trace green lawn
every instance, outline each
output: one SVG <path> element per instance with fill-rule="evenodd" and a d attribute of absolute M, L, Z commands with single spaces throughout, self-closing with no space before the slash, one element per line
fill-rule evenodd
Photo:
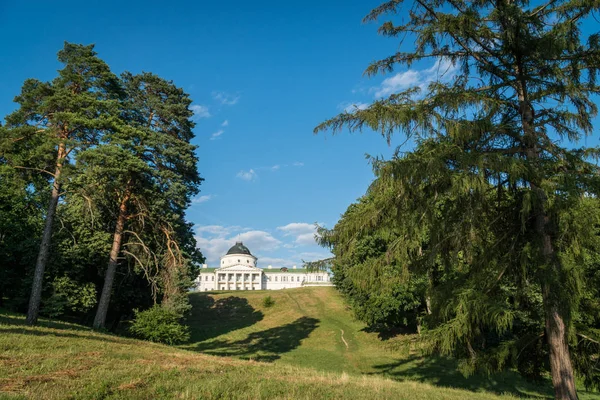
<path fill-rule="evenodd" d="M 195 293 L 191 295 L 193 313 L 189 320 L 192 330 L 191 343 L 180 347 L 186 349 L 214 355 L 235 357 L 273 363 L 307 367 L 330 372 L 382 376 L 399 381 L 416 381 L 479 392 L 509 393 L 516 396 L 528 396 L 546 398 L 554 398 L 549 380 L 543 385 L 530 384 L 515 373 L 505 373 L 492 376 L 473 376 L 466 378 L 457 371 L 455 361 L 422 356 L 413 352 L 409 353 L 403 343 L 411 338 L 401 336 L 383 341 L 374 333 L 366 332 L 364 324 L 355 320 L 337 291 L 330 287 L 307 287 L 300 289 L 273 291 Z M 600 399 L 600 394 L 584 392 L 581 384 L 579 396 L 583 399 Z M 275 305 L 269 308 L 262 306 L 262 300 L 269 295 L 275 300 Z"/>
<path fill-rule="evenodd" d="M 453 363 L 447 360 L 423 359 L 398 349 L 398 339 L 380 341 L 375 333 L 364 333 L 362 324 L 354 321 L 336 292 L 330 288 L 305 288 L 272 292 L 235 292 L 212 294 L 193 294 L 194 313 L 189 321 L 194 328 L 191 342 L 178 348 L 93 332 L 86 327 L 41 319 L 39 327 L 25 326 L 23 316 L 0 311 L 0 398 L 61 399 L 173 399 L 340 399 L 510 399 L 526 394 L 533 396 L 550 396 L 549 385 L 544 390 L 526 383 L 511 373 L 492 378 L 472 377 L 467 380 L 455 371 Z M 275 301 L 274 307 L 264 308 L 261 299 L 270 294 Z M 589 393 L 581 393 L 581 399 L 600 398 Z"/>

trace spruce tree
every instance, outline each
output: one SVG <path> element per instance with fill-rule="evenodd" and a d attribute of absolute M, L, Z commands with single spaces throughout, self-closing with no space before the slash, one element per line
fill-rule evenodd
<path fill-rule="evenodd" d="M 18 158 L 12 159 L 10 150 L 5 153 L 9 159 L 8 164 L 15 168 L 24 168 L 42 173 L 50 177 L 52 189 L 45 217 L 45 223 L 36 263 L 26 323 L 35 324 L 37 320 L 40 304 L 45 266 L 48 259 L 54 219 L 57 206 L 62 193 L 62 185 L 66 178 L 65 173 L 73 156 L 86 147 L 96 144 L 105 131 L 113 128 L 117 120 L 119 88 L 117 77 L 111 72 L 107 64 L 98 58 L 93 45 L 85 46 L 65 42 L 64 48 L 58 52 L 58 59 L 64 66 L 59 72 L 57 77 L 50 82 L 44 82 L 34 79 L 29 79 L 24 82 L 21 92 L 14 100 L 20 105 L 18 109 L 6 118 L 8 128 L 11 132 L 11 136 L 17 136 L 20 147 L 24 142 L 47 154 L 35 154 L 32 158 L 43 161 L 40 165 L 21 165 Z M 49 166 L 44 161 L 49 159 L 53 160 Z M 9 136 L 6 140 L 16 142 Z"/>
<path fill-rule="evenodd" d="M 406 22 L 384 22 L 379 31 L 385 36 L 414 39 L 415 47 L 412 52 L 399 52 L 368 67 L 367 74 L 390 71 L 399 66 L 410 66 L 422 60 L 438 60 L 437 66 L 457 67 L 452 82 L 433 81 L 423 93 L 416 87 L 377 101 L 366 109 L 340 115 L 319 125 L 315 130 L 370 127 L 389 139 L 398 130 L 418 142 L 419 152 L 382 167 L 378 172 L 384 185 L 396 184 L 402 194 L 394 208 L 403 207 L 431 220 L 429 243 L 438 259 L 466 266 L 470 284 L 477 276 L 491 283 L 488 290 L 464 289 L 447 310 L 455 310 L 439 332 L 439 342 L 451 347 L 463 343 L 474 358 L 476 353 L 466 325 L 490 323 L 502 331 L 510 328 L 511 314 L 497 309 L 502 306 L 487 294 L 499 291 L 498 282 L 518 266 L 538 285 L 542 299 L 552 381 L 557 399 L 577 399 L 569 340 L 574 333 L 573 319 L 579 305 L 583 271 L 579 264 L 583 238 L 593 236 L 582 226 L 576 235 L 565 226 L 570 210 L 578 208 L 584 196 L 598 195 L 597 168 L 586 161 L 592 149 L 572 150 L 564 145 L 593 133 L 592 120 L 598 111 L 591 97 L 600 93 L 595 77 L 600 64 L 600 34 L 583 32 L 580 27 L 600 6 L 598 1 L 561 0 L 532 5 L 526 1 L 473 2 L 461 0 L 418 0 L 406 7 L 402 0 L 383 3 L 366 17 L 366 21 L 407 10 Z M 494 204 L 490 185 L 497 192 L 499 200 Z M 439 197 L 445 198 L 444 208 L 438 204 Z M 416 224 L 419 218 L 402 222 Z M 523 288 L 527 280 L 516 281 Z M 497 274 L 489 276 L 496 267 Z"/>

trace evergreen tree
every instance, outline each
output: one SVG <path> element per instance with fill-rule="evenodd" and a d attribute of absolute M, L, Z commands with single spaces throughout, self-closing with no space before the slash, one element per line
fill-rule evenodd
<path fill-rule="evenodd" d="M 152 284 L 155 297 L 159 290 L 163 291 L 163 301 L 176 298 L 182 289 L 180 283 L 187 278 L 190 260 L 196 251 L 182 248 L 189 240 L 191 229 L 184 221 L 185 210 L 189 204 L 191 197 L 197 193 L 201 179 L 198 173 L 194 146 L 190 144 L 193 135 L 189 96 L 170 82 L 149 73 L 138 75 L 126 73 L 121 77 L 126 99 L 122 104 L 122 126 L 109 135 L 105 135 L 101 144 L 80 154 L 81 172 L 78 184 L 87 191 L 87 196 L 95 202 L 103 205 L 114 225 L 112 244 L 103 287 L 94 323 L 95 328 L 104 327 L 119 258 L 121 254 L 136 260 Z"/>
<path fill-rule="evenodd" d="M 48 184 L 47 177 L 27 169 L 15 169 L 9 164 L 9 160 L 22 166 L 27 165 L 33 165 L 38 163 L 27 162 L 33 157 L 31 150 L 37 153 L 38 143 L 34 144 L 23 140 L 11 130 L 5 129 L 0 125 L 0 192 L 0 259 L 2 259 L 2 268 L 0 268 L 0 305 L 20 307 L 26 290 L 27 280 L 22 278 L 29 276 L 30 268 L 35 262 L 35 254 L 39 244 L 38 240 L 43 226 L 43 204 L 47 204 L 48 192 L 47 188 Z M 5 297 L 10 300 L 10 304 L 2 304 Z M 28 293 L 31 287 L 31 281 L 29 281 Z"/>
<path fill-rule="evenodd" d="M 58 77 L 50 82 L 44 82 L 34 79 L 26 80 L 19 95 L 14 99 L 20 107 L 5 119 L 11 134 L 6 140 L 15 143 L 11 136 L 16 135 L 20 142 L 38 146 L 34 157 L 44 162 L 40 165 L 19 165 L 18 160 L 10 159 L 14 152 L 7 151 L 8 164 L 15 168 L 26 168 L 44 173 L 51 178 L 52 189 L 45 217 L 45 225 L 42 236 L 35 268 L 27 318 L 29 324 L 36 324 L 40 305 L 44 272 L 48 258 L 55 212 L 62 193 L 62 186 L 70 159 L 79 151 L 98 142 L 103 133 L 114 126 L 117 116 L 118 104 L 115 100 L 119 94 L 117 77 L 112 74 L 107 64 L 98 58 L 93 45 L 85 46 L 65 42 L 64 48 L 58 53 L 58 60 L 65 65 L 59 72 Z"/>
<path fill-rule="evenodd" d="M 531 5 L 526 1 L 473 2 L 462 0 L 417 0 L 411 5 L 407 21 L 399 24 L 389 21 L 381 25 L 380 32 L 389 37 L 414 38 L 415 48 L 412 52 L 399 52 L 370 66 L 367 74 L 391 70 L 397 65 L 409 66 L 421 60 L 438 59 L 437 66 L 452 65 L 458 69 L 451 83 L 433 82 L 423 94 L 416 87 L 375 102 L 368 109 L 342 114 L 318 126 L 315 131 L 331 128 L 335 131 L 347 126 L 351 130 L 368 127 L 381 132 L 389 141 L 394 132 L 401 131 L 417 142 L 420 151 L 380 167 L 382 190 L 393 184 L 402 196 L 392 200 L 392 208 L 404 208 L 413 218 L 401 222 L 415 229 L 420 220 L 427 219 L 429 226 L 429 259 L 458 269 L 461 279 L 454 281 L 455 286 L 440 303 L 446 305 L 443 322 L 435 332 L 438 351 L 449 352 L 462 344 L 474 360 L 477 353 L 473 345 L 479 329 L 484 326 L 499 333 L 508 331 L 515 317 L 510 308 L 498 302 L 503 289 L 500 284 L 507 273 L 521 293 L 533 281 L 542 301 L 545 335 L 556 399 L 577 399 L 569 340 L 577 334 L 574 322 L 584 290 L 582 256 L 597 251 L 589 239 L 597 234 L 590 226 L 579 226 L 576 231 L 566 224 L 572 209 L 579 209 L 584 198 L 590 194 L 598 195 L 598 169 L 586 161 L 592 150 L 572 150 L 560 145 L 560 141 L 575 141 L 593 132 L 592 121 L 598 110 L 590 97 L 600 92 L 595 79 L 600 62 L 600 34 L 586 34 L 579 28 L 600 6 L 598 1 L 563 0 Z M 404 2 L 395 0 L 382 4 L 365 18 L 370 21 L 402 9 Z"/>
<path fill-rule="evenodd" d="M 427 304 L 427 276 L 414 269 L 409 274 L 406 265 L 412 261 L 409 257 L 399 257 L 402 253 L 394 250 L 401 242 L 403 253 L 407 254 L 423 245 L 422 237 L 412 237 L 412 246 L 407 239 L 405 226 L 398 224 L 383 224 L 365 225 L 362 221 L 365 213 L 370 214 L 373 206 L 378 206 L 382 199 L 375 199 L 379 192 L 371 191 L 354 204 L 350 205 L 333 229 L 318 228 L 319 243 L 332 251 L 334 258 L 327 260 L 322 266 L 317 262 L 305 263 L 308 269 L 330 269 L 333 274 L 332 280 L 338 291 L 345 295 L 358 319 L 367 323 L 370 329 L 379 331 L 381 335 L 387 335 L 386 331 L 393 332 L 399 330 L 420 332 L 422 316 L 428 313 Z M 363 226 L 357 229 L 355 224 Z"/>

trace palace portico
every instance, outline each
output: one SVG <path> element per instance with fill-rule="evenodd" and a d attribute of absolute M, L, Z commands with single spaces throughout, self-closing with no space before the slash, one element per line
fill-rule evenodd
<path fill-rule="evenodd" d="M 237 242 L 220 260 L 220 266 L 216 268 L 210 268 L 205 264 L 195 282 L 195 289 L 201 291 L 224 290 L 269 290 L 321 285 L 332 286 L 328 272 L 310 272 L 305 269 L 297 269 L 296 266 L 290 269 L 285 267 L 276 269 L 269 265 L 267 269 L 259 268 L 257 264 L 257 259 L 242 242 Z"/>

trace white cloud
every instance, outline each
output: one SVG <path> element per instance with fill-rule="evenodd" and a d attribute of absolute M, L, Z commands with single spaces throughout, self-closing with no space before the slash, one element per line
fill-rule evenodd
<path fill-rule="evenodd" d="M 332 254 L 329 252 L 303 252 L 296 255 L 296 257 L 300 259 L 308 262 L 309 261 L 315 261 L 324 259 L 332 257 Z"/>
<path fill-rule="evenodd" d="M 194 104 L 190 106 L 190 110 L 194 113 L 194 119 L 197 120 L 203 118 L 208 118 L 212 115 L 209 112 L 208 107 L 202 105 Z"/>
<path fill-rule="evenodd" d="M 262 251 L 271 251 L 277 249 L 281 245 L 281 241 L 275 238 L 269 233 L 264 231 L 256 230 L 252 230 L 250 231 L 244 232 L 238 235 L 239 240 L 244 242 L 245 245 L 250 248 L 252 252 L 259 253 Z"/>
<path fill-rule="evenodd" d="M 279 269 L 283 267 L 292 268 L 294 264 L 301 268 L 301 265 L 297 265 L 292 260 L 276 257 L 261 257 L 259 260 L 259 264 L 261 268 L 266 268 L 270 265 L 275 269 Z"/>
<path fill-rule="evenodd" d="M 448 58 L 438 58 L 434 64 L 431 68 L 425 70 L 425 74 L 431 79 L 429 80 L 442 79 L 447 80 L 452 78 L 456 74 L 458 67 L 451 62 Z"/>
<path fill-rule="evenodd" d="M 230 234 L 234 232 L 238 232 L 250 230 L 250 229 L 239 226 L 229 226 L 227 227 L 219 225 L 207 225 L 203 226 L 197 225 L 196 224 L 195 229 L 198 235 L 203 236 L 209 235 L 212 236 L 225 236 Z"/>
<path fill-rule="evenodd" d="M 195 204 L 200 204 L 208 201 L 214 196 L 210 195 L 203 195 L 192 199 L 192 203 Z"/>
<path fill-rule="evenodd" d="M 226 92 L 220 91 L 213 91 L 212 94 L 213 98 L 223 105 L 233 105 L 237 104 L 241 97 L 239 94 L 231 94 Z"/>
<path fill-rule="evenodd" d="M 196 240 L 197 246 L 200 250 L 206 259 L 208 264 L 212 266 L 217 266 L 219 262 L 219 258 L 225 254 L 231 246 L 235 245 L 235 239 L 220 237 L 207 238 L 202 236 L 196 236 Z"/>
<path fill-rule="evenodd" d="M 303 246 L 316 244 L 315 237 L 316 231 L 316 227 L 314 224 L 293 222 L 284 226 L 277 227 L 277 230 L 282 231 L 285 236 L 294 236 L 294 244 Z"/>
<path fill-rule="evenodd" d="M 252 169 L 251 169 L 247 171 L 241 170 L 236 176 L 239 178 L 247 181 L 251 181 L 255 180 L 258 176 L 256 172 Z"/>
<path fill-rule="evenodd" d="M 301 267 L 303 261 L 314 261 L 332 256 L 328 251 L 316 245 L 312 239 L 314 232 L 314 225 L 306 223 L 292 223 L 279 227 L 273 234 L 268 231 L 246 228 L 239 226 L 232 226 L 212 225 L 195 227 L 197 246 L 206 258 L 209 266 L 214 267 L 218 266 L 221 257 L 238 241 L 242 241 L 259 260 L 258 267 L 266 268 L 269 264 L 276 268 L 286 267 L 290 268 L 294 265 Z M 303 242 L 310 246 L 300 246 Z"/>
<path fill-rule="evenodd" d="M 281 247 L 282 242 L 273 236 L 269 232 L 258 230 L 250 230 L 237 226 L 229 226 L 212 225 L 208 226 L 201 226 L 196 228 L 197 233 L 196 237 L 197 246 L 206 258 L 208 263 L 214 266 L 218 265 L 219 259 L 222 256 L 238 241 L 242 241 L 250 250 L 255 256 L 259 257 L 262 252 L 268 252 L 276 250 Z"/>
<path fill-rule="evenodd" d="M 227 127 L 229 125 L 229 121 L 228 120 L 224 120 L 221 125 L 223 127 Z"/>
<path fill-rule="evenodd" d="M 379 86 L 372 89 L 376 98 L 386 97 L 392 94 L 417 86 L 423 89 L 430 83 L 438 80 L 443 81 L 449 81 L 456 73 L 457 67 L 452 64 L 451 61 L 445 58 L 438 58 L 433 66 L 427 69 L 419 70 L 410 69 L 406 71 L 398 73 L 391 77 L 385 79 Z"/>
<path fill-rule="evenodd" d="M 295 235 L 309 232 L 313 232 L 315 229 L 315 224 L 293 222 L 295 223 L 290 223 L 284 226 L 277 227 L 277 230 L 283 231 L 285 236 L 291 235 Z"/>
<path fill-rule="evenodd" d="M 304 163 L 302 162 L 294 162 L 292 165 L 296 167 L 303 167 L 304 165 Z"/>
<path fill-rule="evenodd" d="M 379 98 L 388 96 L 393 93 L 415 86 L 421 82 L 421 72 L 413 70 L 409 70 L 404 72 L 398 73 L 390 78 L 386 78 L 375 93 L 375 97 Z"/>
<path fill-rule="evenodd" d="M 283 167 L 287 167 L 289 165 L 284 164 L 284 165 L 275 164 L 277 165 L 267 166 L 262 166 L 254 168 L 254 170 L 258 171 L 262 170 L 275 172 L 276 171 Z"/>
<path fill-rule="evenodd" d="M 360 102 L 355 103 L 345 102 L 338 105 L 338 108 L 346 112 L 350 113 L 359 110 L 363 110 L 367 108 L 368 108 L 369 104 Z"/>
<path fill-rule="evenodd" d="M 223 131 L 222 129 L 215 132 L 211 135 L 210 140 L 215 140 L 224 133 L 224 129 Z"/>
<path fill-rule="evenodd" d="M 315 232 L 310 232 L 312 233 L 308 233 L 302 234 L 297 236 L 295 242 L 300 245 L 311 245 L 316 244 L 315 237 Z"/>

